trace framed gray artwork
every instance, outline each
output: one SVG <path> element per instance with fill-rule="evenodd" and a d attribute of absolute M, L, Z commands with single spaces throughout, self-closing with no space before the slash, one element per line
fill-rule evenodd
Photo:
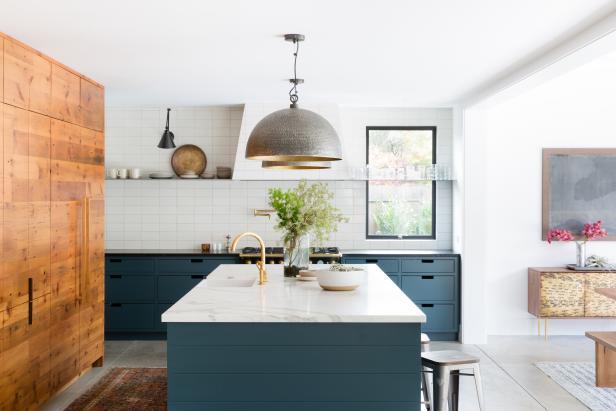
<path fill-rule="evenodd" d="M 585 223 L 602 220 L 604 228 L 608 231 L 609 235 L 601 240 L 616 240 L 616 148 L 544 148 L 543 152 L 542 217 L 542 237 L 545 241 L 548 230 L 555 228 L 563 228 L 572 231 L 575 235 L 579 235 Z"/>

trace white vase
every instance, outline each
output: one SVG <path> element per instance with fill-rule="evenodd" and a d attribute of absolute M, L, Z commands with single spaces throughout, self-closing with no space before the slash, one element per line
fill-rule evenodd
<path fill-rule="evenodd" d="M 584 241 L 577 241 L 575 242 L 576 246 L 576 266 L 581 268 L 586 266 L 587 255 L 586 252 L 586 242 Z"/>

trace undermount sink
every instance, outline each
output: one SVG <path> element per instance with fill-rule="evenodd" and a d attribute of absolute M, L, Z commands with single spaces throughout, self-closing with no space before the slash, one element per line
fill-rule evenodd
<path fill-rule="evenodd" d="M 254 285 L 258 278 L 240 278 L 230 275 L 222 278 L 208 278 L 205 282 L 206 287 L 250 287 Z"/>

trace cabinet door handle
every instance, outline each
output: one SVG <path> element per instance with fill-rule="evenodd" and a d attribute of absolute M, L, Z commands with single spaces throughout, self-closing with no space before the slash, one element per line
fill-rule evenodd
<path fill-rule="evenodd" d="M 117 263 L 121 263 L 122 261 L 122 259 L 120 258 L 110 258 L 110 262 Z"/>
<path fill-rule="evenodd" d="M 205 275 L 191 275 L 191 278 L 194 279 L 201 279 L 205 278 Z"/>
<path fill-rule="evenodd" d="M 31 299 L 28 303 L 28 324 L 31 325 L 33 324 L 33 302 Z"/>
<path fill-rule="evenodd" d="M 434 304 L 421 304 L 421 307 L 424 308 L 433 308 L 434 306 Z"/>
<path fill-rule="evenodd" d="M 111 307 L 122 307 L 122 304 L 120 303 L 113 303 L 112 302 Z"/>
<path fill-rule="evenodd" d="M 422 259 L 421 262 L 425 264 L 434 263 L 434 260 L 432 259 Z"/>
<path fill-rule="evenodd" d="M 366 263 L 378 263 L 378 260 L 376 259 L 368 259 L 367 258 Z"/>
<path fill-rule="evenodd" d="M 122 275 L 110 275 L 110 278 L 115 279 L 121 279 L 122 277 Z"/>
<path fill-rule="evenodd" d="M 28 323 L 30 326 L 33 322 L 33 280 L 32 278 L 28 278 Z"/>
<path fill-rule="evenodd" d="M 421 279 L 424 280 L 430 280 L 434 279 L 434 276 L 430 275 L 426 275 L 428 276 L 421 276 Z"/>
<path fill-rule="evenodd" d="M 191 259 L 190 262 L 193 263 L 203 263 L 203 259 Z"/>

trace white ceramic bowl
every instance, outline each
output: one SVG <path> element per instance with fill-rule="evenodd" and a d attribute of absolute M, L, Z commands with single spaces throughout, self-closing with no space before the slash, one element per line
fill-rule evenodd
<path fill-rule="evenodd" d="M 324 289 L 330 291 L 352 291 L 361 285 L 364 280 L 366 273 L 364 270 L 348 271 L 339 271 L 321 270 L 318 274 L 318 281 L 320 286 Z"/>

